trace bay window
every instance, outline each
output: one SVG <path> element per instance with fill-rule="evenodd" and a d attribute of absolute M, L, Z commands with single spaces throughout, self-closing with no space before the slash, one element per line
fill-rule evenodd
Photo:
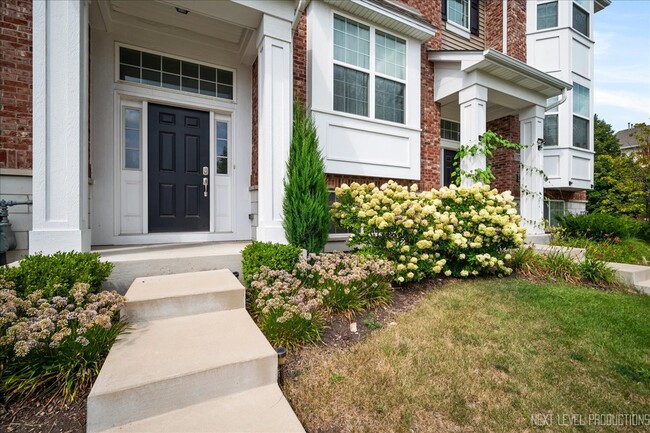
<path fill-rule="evenodd" d="M 588 37 L 589 37 L 589 20 L 590 18 L 588 9 L 589 5 L 583 1 L 575 1 L 573 4 L 572 23 L 572 27 L 577 31 Z"/>
<path fill-rule="evenodd" d="M 556 27 L 558 26 L 558 1 L 551 1 L 553 2 L 541 3 L 537 5 L 537 30 L 539 30 Z"/>
<path fill-rule="evenodd" d="M 406 41 L 387 33 L 338 15 L 334 15 L 333 74 L 333 109 L 336 111 L 398 123 L 405 123 L 406 61 Z"/>
<path fill-rule="evenodd" d="M 590 120 L 590 104 L 589 89 L 574 82 L 572 93 L 573 91 L 573 146 L 584 149 L 590 149 L 589 141 L 590 133 L 589 134 Z"/>

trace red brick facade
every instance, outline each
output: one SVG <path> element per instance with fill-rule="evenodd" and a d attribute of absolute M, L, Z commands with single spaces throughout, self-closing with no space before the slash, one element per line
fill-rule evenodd
<path fill-rule="evenodd" d="M 252 67 L 252 130 L 251 134 L 252 148 L 251 172 L 250 183 L 250 187 L 257 187 L 258 183 L 258 62 L 256 59 Z"/>
<path fill-rule="evenodd" d="M 587 194 L 585 190 L 575 192 L 559 190 L 544 189 L 545 198 L 553 200 L 578 201 L 587 201 Z"/>
<path fill-rule="evenodd" d="M 499 51 L 503 51 L 503 27 L 501 24 L 503 20 L 503 2 L 498 0 L 487 0 L 486 5 L 486 23 L 491 23 L 491 25 L 487 25 L 485 30 L 486 34 L 485 42 L 487 48 L 493 49 Z M 499 25 L 492 25 L 492 23 L 499 23 Z"/>
<path fill-rule="evenodd" d="M 2 55 L 0 63 L 0 168 L 21 169 L 32 169 L 32 5 L 31 1 L 17 0 L 0 0 L 0 47 Z"/>
<path fill-rule="evenodd" d="M 519 152 L 515 150 L 499 148 L 495 151 L 492 159 L 487 163 L 491 163 L 491 169 L 496 178 L 492 181 L 491 186 L 500 191 L 510 190 L 515 195 L 519 196 L 519 162 L 516 158 Z M 487 129 L 500 135 L 513 143 L 520 143 L 520 126 L 518 116 L 506 116 L 487 123 Z"/>

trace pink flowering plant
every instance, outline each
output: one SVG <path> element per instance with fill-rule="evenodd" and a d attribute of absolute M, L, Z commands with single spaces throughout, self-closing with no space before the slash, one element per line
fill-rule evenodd
<path fill-rule="evenodd" d="M 392 265 L 385 260 L 342 253 L 330 253 L 301 257 L 291 273 L 284 270 L 274 270 L 264 266 L 259 273 L 254 276 L 251 286 L 252 309 L 262 330 L 272 344 L 290 346 L 302 343 L 311 343 L 320 339 L 324 326 L 324 315 L 330 312 L 341 311 L 350 313 L 372 306 L 388 304 L 392 296 L 392 288 L 389 282 L 392 271 Z"/>
<path fill-rule="evenodd" d="M 394 280 L 399 283 L 418 281 L 438 275 L 465 277 L 472 275 L 508 275 L 513 271 L 506 264 L 510 257 L 508 250 L 522 245 L 525 234 L 513 197 L 509 191 L 501 193 L 485 185 L 478 184 L 471 187 L 451 187 L 419 193 L 415 184 L 408 188 L 390 181 L 378 187 L 373 184 L 359 184 L 343 185 L 335 190 L 338 201 L 333 204 L 331 215 L 336 224 L 353 230 L 348 243 L 368 253 L 391 261 L 394 265 Z"/>
<path fill-rule="evenodd" d="M 58 394 L 69 400 L 73 400 L 78 392 L 91 386 L 110 347 L 124 328 L 124 323 L 119 320 L 119 309 L 124 305 L 124 298 L 115 292 L 102 291 L 94 294 L 87 283 L 76 283 L 69 291 L 69 296 L 54 296 L 48 299 L 41 290 L 36 290 L 23 297 L 16 294 L 13 283 L 0 275 L 0 389 L 8 398 L 36 394 Z"/>

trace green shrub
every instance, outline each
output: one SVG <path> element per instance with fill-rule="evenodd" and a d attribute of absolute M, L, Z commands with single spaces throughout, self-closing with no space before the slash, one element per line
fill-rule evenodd
<path fill-rule="evenodd" d="M 299 103 L 294 103 L 294 112 L 293 131 L 288 162 L 286 179 L 284 183 L 285 191 L 283 202 L 283 209 L 284 217 L 283 224 L 288 242 L 312 253 L 319 253 L 323 251 L 328 239 L 330 222 L 329 215 L 329 192 L 327 186 L 323 160 L 318 147 L 318 141 L 316 128 L 312 118 Z"/>
<path fill-rule="evenodd" d="M 253 276 L 259 272 L 262 266 L 266 266 L 273 270 L 282 270 L 291 272 L 295 266 L 301 253 L 301 249 L 293 245 L 289 245 L 259 242 L 253 242 L 245 247 L 242 253 L 242 275 L 245 285 L 250 288 L 253 280 Z"/>
<path fill-rule="evenodd" d="M 645 241 L 646 242 L 650 243 L 650 221 L 645 221 L 647 222 L 641 223 L 639 224 L 639 228 L 638 228 L 636 236 L 640 239 Z"/>
<path fill-rule="evenodd" d="M 524 247 L 513 250 L 509 256 L 506 256 L 507 261 L 507 265 L 516 271 L 523 270 L 529 270 L 531 266 L 534 266 L 539 263 L 540 257 L 532 248 L 528 247 Z"/>
<path fill-rule="evenodd" d="M 372 306 L 386 305 L 392 297 L 392 288 L 389 283 L 392 265 L 386 261 L 344 253 L 332 253 L 300 258 L 292 273 L 282 270 L 274 270 L 264 266 L 251 283 L 251 308 L 260 328 L 272 344 L 288 346 L 313 342 L 319 339 L 323 331 L 324 323 L 323 317 L 326 312 L 340 311 L 350 313 Z"/>
<path fill-rule="evenodd" d="M 19 296 L 13 289 L 13 283 L 6 281 L 0 274 L 0 390 L 8 400 L 35 395 L 60 395 L 67 400 L 73 400 L 78 394 L 91 386 L 110 348 L 126 324 L 119 319 L 119 311 L 125 299 L 115 292 L 102 291 L 98 293 L 92 293 L 88 284 L 76 283 L 70 290 L 67 296 L 55 296 L 47 299 L 42 290 L 32 290 L 28 296 Z"/>
<path fill-rule="evenodd" d="M 67 296 L 74 283 L 84 283 L 89 285 L 90 292 L 95 293 L 101 290 L 102 283 L 112 272 L 113 264 L 109 262 L 101 262 L 99 254 L 95 253 L 63 252 L 58 252 L 52 255 L 35 254 L 24 257 L 18 267 L 0 267 L 0 272 L 6 279 L 15 283 L 15 290 L 20 295 L 27 295 L 37 290 L 42 290 L 44 298 L 49 299 L 55 296 Z"/>
<path fill-rule="evenodd" d="M 614 270 L 608 266 L 604 261 L 588 258 L 586 258 L 583 262 L 579 264 L 579 270 L 581 277 L 590 282 L 601 285 L 609 285 L 616 282 L 616 274 Z"/>
<path fill-rule="evenodd" d="M 361 247 L 364 253 L 378 256 L 394 263 L 395 271 L 394 277 L 397 282 L 417 281 L 440 274 L 464 277 L 479 275 L 508 275 L 512 270 L 504 262 L 507 251 L 522 244 L 525 230 L 520 224 L 521 218 L 517 213 L 514 198 L 507 192 L 500 194 L 495 190 L 480 184 L 470 187 L 451 187 L 417 193 L 417 185 L 407 188 L 390 181 L 378 188 L 373 183 L 361 185 L 354 183 L 336 189 L 338 200 L 332 207 L 332 218 L 338 225 L 351 229 L 349 245 Z"/>
<path fill-rule="evenodd" d="M 568 214 L 559 219 L 559 225 L 562 230 L 563 236 L 578 238 L 586 238 L 599 241 L 603 240 L 626 239 L 635 236 L 639 230 L 639 223 L 630 217 L 600 213 L 591 213 L 589 214 L 578 215 Z"/>

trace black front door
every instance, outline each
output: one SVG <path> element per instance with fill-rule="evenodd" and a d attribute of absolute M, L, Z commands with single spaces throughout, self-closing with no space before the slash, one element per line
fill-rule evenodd
<path fill-rule="evenodd" d="M 453 183 L 455 183 L 453 177 L 452 179 L 452 174 L 454 170 L 454 160 L 457 153 L 456 151 L 445 149 L 443 149 L 443 186 L 449 186 Z"/>
<path fill-rule="evenodd" d="M 204 186 L 203 181 L 211 177 L 203 171 L 209 167 L 209 113 L 149 103 L 148 116 L 148 193 L 149 232 L 170 232 L 209 231 L 210 226 L 209 193 L 209 189 Z"/>

